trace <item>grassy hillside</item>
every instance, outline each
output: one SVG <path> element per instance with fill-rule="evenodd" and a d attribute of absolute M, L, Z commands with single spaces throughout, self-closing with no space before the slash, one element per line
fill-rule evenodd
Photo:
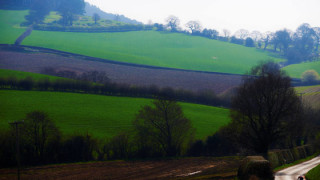
<path fill-rule="evenodd" d="M 131 129 L 131 123 L 140 107 L 151 103 L 150 99 L 120 97 L 114 97 L 94 95 L 69 93 L 49 92 L 23 91 L 1 90 L 0 95 L 1 102 L 0 107 L 0 126 L 5 127 L 9 127 L 8 122 L 16 120 L 23 119 L 26 113 L 35 110 L 42 110 L 48 112 L 50 116 L 56 123 L 63 133 L 69 134 L 76 132 L 89 132 L 98 137 L 110 137 L 121 131 Z M 204 138 L 216 131 L 222 126 L 229 122 L 229 111 L 226 109 L 200 105 L 184 103 L 180 103 L 186 115 L 192 122 L 197 131 L 196 138 Z"/>
<path fill-rule="evenodd" d="M 295 88 L 298 93 L 304 93 L 303 96 L 303 102 L 308 104 L 315 108 L 320 109 L 320 85 L 316 85 L 318 86 L 307 86 L 297 87 Z"/>
<path fill-rule="evenodd" d="M 288 75 L 290 75 L 290 77 L 300 78 L 303 72 L 307 70 L 311 70 L 312 69 L 316 71 L 320 74 L 320 60 L 318 60 L 318 61 L 302 63 L 300 64 L 295 64 L 284 67 L 283 69 L 287 71 Z"/>
<path fill-rule="evenodd" d="M 115 33 L 81 33 L 61 32 L 39 31 L 33 31 L 31 35 L 21 44 L 50 48 L 75 53 L 117 61 L 157 66 L 204 71 L 223 72 L 237 74 L 242 74 L 262 60 L 275 59 L 277 62 L 283 60 L 268 52 L 220 41 L 212 40 L 200 37 L 190 36 L 182 34 L 150 31 L 123 32 Z M 24 21 L 24 16 L 29 12 L 25 11 L 14 11 L 0 10 L 0 16 L 2 20 L 0 23 L 0 32 L 2 35 L 0 39 L 0 43 L 8 44 L 12 44 L 15 40 L 24 30 L 19 24 Z M 310 69 L 314 69 L 320 73 L 320 61 L 315 62 L 291 65 L 284 68 L 291 77 L 299 78 L 304 71 Z M 48 23 L 56 21 L 59 16 L 52 12 L 45 21 Z M 89 17 L 82 16 L 75 24 L 92 23 Z M 106 25 L 113 22 L 105 21 Z"/>
<path fill-rule="evenodd" d="M 190 36 L 182 34 L 150 31 L 123 32 L 119 33 L 79 33 L 63 32 L 41 31 L 33 31 L 31 35 L 24 40 L 23 45 L 28 45 L 44 47 L 86 55 L 96 57 L 125 62 L 165 67 L 217 72 L 224 72 L 237 74 L 241 74 L 245 72 L 260 61 L 274 58 L 272 54 L 243 46 L 200 37 Z M 11 17 L 7 21 L 13 24 L 6 24 L 2 23 L 6 28 L 17 30 L 17 26 L 23 21 L 23 18 L 27 11 L 20 11 L 15 18 Z M 13 43 L 17 36 L 12 36 L 6 40 L 1 38 L 0 43 Z M 2 11 L 1 18 L 13 12 L 9 11 Z M 11 34 L 10 30 L 2 33 L 5 34 Z M 282 59 L 275 58 L 278 62 Z"/>
<path fill-rule="evenodd" d="M 181 34 L 150 31 L 122 32 L 120 33 L 79 33 L 61 32 L 33 31 L 32 35 L 27 37 L 23 43 L 25 45 L 37 46 L 55 49 L 101 58 L 125 62 L 175 68 L 205 71 L 220 72 L 224 72 L 237 74 L 241 74 L 245 72 L 260 61 L 273 58 L 266 53 L 255 49 L 229 43 Z"/>
<path fill-rule="evenodd" d="M 25 29 L 20 27 L 20 22 L 21 24 L 24 20 L 24 16 L 27 15 L 28 11 L 14 11 L 0 10 L 0 20 L 1 18 L 0 25 L 0 35 L 1 33 L 0 40 L 0 44 L 14 44 L 15 40 L 25 31 Z"/>

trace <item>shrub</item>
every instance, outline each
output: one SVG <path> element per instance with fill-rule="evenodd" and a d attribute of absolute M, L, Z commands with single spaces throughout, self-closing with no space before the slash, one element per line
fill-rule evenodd
<path fill-rule="evenodd" d="M 320 78 L 318 73 L 314 70 L 306 70 L 306 71 L 302 73 L 301 78 L 302 82 L 309 84 L 314 84 L 318 82 Z"/>
<path fill-rule="evenodd" d="M 255 47 L 255 46 L 254 42 L 252 38 L 248 37 L 249 38 L 246 38 L 245 42 L 245 46 L 250 47 Z"/>
<path fill-rule="evenodd" d="M 254 178 L 268 180 L 274 179 L 273 172 L 270 163 L 261 156 L 249 156 L 243 160 L 238 170 L 238 178 L 241 180 L 248 180 Z"/>

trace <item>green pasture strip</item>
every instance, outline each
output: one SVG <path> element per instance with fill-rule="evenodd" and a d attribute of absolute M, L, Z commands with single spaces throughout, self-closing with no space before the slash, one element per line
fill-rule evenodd
<path fill-rule="evenodd" d="M 306 178 L 309 180 L 319 180 L 320 176 L 320 165 L 317 166 L 309 171 L 306 175 Z"/>
<path fill-rule="evenodd" d="M 220 41 L 204 38 L 175 33 L 168 33 L 152 31 L 143 31 L 111 33 L 86 33 L 64 32 L 33 31 L 31 35 L 24 40 L 23 45 L 29 45 L 50 48 L 99 58 L 139 64 L 166 67 L 182 69 L 217 72 L 223 72 L 237 74 L 242 74 L 261 61 L 273 58 L 277 61 L 282 61 L 282 59 L 273 57 L 266 52 L 255 49 Z"/>
<path fill-rule="evenodd" d="M 37 73 L 26 72 L 13 70 L 1 69 L 0 70 L 0 77 L 4 78 L 11 77 L 16 77 L 18 79 L 23 79 L 27 77 L 32 77 L 34 81 L 35 80 L 38 80 L 48 78 L 49 80 L 66 79 L 66 78 L 57 77 L 55 76 L 45 75 Z"/>
<path fill-rule="evenodd" d="M 151 104 L 151 99 L 106 96 L 85 94 L 35 91 L 24 91 L 0 90 L 0 97 L 1 101 L 0 108 L 0 125 L 3 127 L 9 127 L 8 122 L 24 119 L 26 113 L 36 110 L 41 110 L 47 112 L 62 132 L 66 134 L 72 134 L 75 132 L 88 132 L 97 137 L 111 137 L 122 131 L 129 130 L 132 128 L 132 122 L 136 114 L 143 105 Z M 228 109 L 214 107 L 187 103 L 180 103 L 185 113 L 186 117 L 190 118 L 196 130 L 196 138 L 203 139 L 209 135 L 213 134 L 218 128 L 229 122 L 229 113 Z"/>
<path fill-rule="evenodd" d="M 320 60 L 317 61 L 309 62 L 307 62 L 298 64 L 294 64 L 287 66 L 283 68 L 288 74 L 291 77 L 297 78 L 301 78 L 302 73 L 307 70 L 314 70 L 320 74 Z"/>
<path fill-rule="evenodd" d="M 0 35 L 1 33 L 0 40 L 0 44 L 14 44 L 15 40 L 26 30 L 24 28 L 20 27 L 20 25 L 24 20 L 24 16 L 28 14 L 28 11 L 24 10 L 25 11 L 16 11 L 0 10 Z"/>

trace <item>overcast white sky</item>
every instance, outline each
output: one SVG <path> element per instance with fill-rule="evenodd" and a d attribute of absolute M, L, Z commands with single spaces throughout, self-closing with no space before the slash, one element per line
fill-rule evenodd
<path fill-rule="evenodd" d="M 180 18 L 181 22 L 180 27 L 184 26 L 190 20 L 196 20 L 200 21 L 203 27 L 216 29 L 221 32 L 224 28 L 229 30 L 233 33 L 237 30 L 242 29 L 246 29 L 250 31 L 257 30 L 262 32 L 279 30 L 285 28 L 294 30 L 303 23 L 308 23 L 313 27 L 320 27 L 320 0 L 84 0 L 94 5 L 107 12 L 124 15 L 132 19 L 135 19 L 144 23 L 148 23 L 150 20 L 154 23 L 165 23 L 165 19 L 170 15 L 174 15 Z"/>

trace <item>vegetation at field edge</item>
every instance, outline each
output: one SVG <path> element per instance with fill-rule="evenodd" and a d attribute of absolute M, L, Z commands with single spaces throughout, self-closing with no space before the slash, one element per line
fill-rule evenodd
<path fill-rule="evenodd" d="M 317 166 L 311 170 L 306 174 L 306 178 L 309 180 L 315 180 L 319 179 L 320 175 L 320 165 Z"/>

